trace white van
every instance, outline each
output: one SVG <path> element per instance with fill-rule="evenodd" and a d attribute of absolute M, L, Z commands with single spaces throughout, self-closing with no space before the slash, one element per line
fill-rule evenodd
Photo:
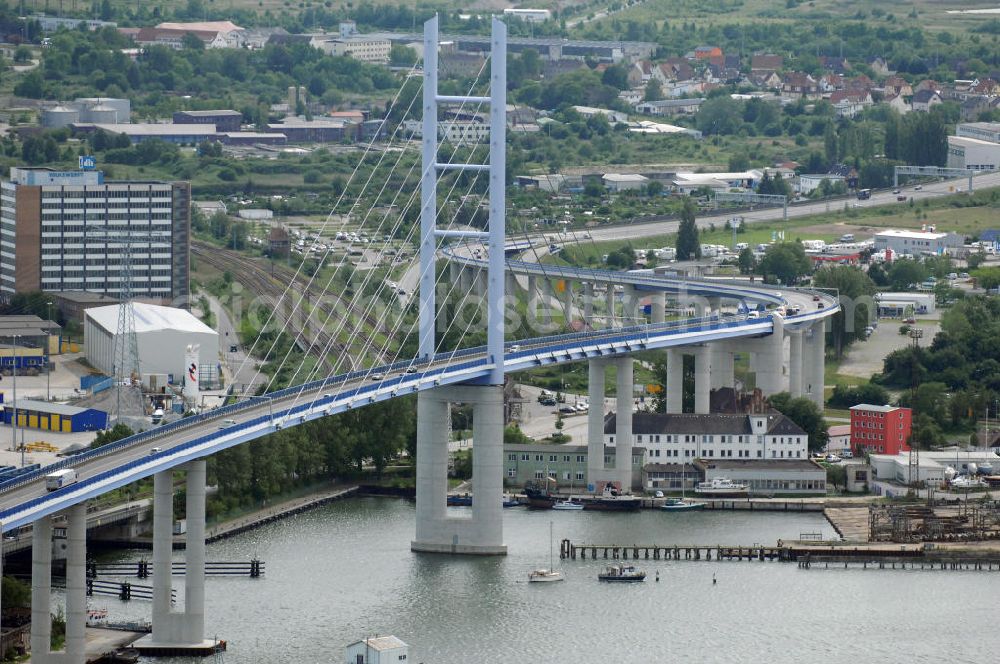
<path fill-rule="evenodd" d="M 55 471 L 45 476 L 45 483 L 47 491 L 54 491 L 74 483 L 78 480 L 77 472 L 72 467 Z"/>

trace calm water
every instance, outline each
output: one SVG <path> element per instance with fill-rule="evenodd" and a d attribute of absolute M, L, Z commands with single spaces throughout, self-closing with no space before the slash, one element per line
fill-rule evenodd
<path fill-rule="evenodd" d="M 1000 648 L 995 612 L 1000 574 L 982 572 L 801 570 L 789 563 L 640 561 L 651 577 L 641 585 L 600 584 L 596 579 L 601 561 L 558 561 L 568 578 L 560 584 L 527 584 L 528 571 L 548 564 L 549 522 L 554 522 L 555 537 L 591 542 L 749 544 L 796 537 L 803 532 L 834 533 L 822 516 L 720 512 L 673 514 L 648 511 L 632 515 L 579 512 L 529 512 L 521 508 L 505 511 L 506 558 L 477 559 L 411 554 L 409 547 L 415 517 L 412 502 L 375 498 L 346 500 L 208 547 L 208 560 L 245 560 L 255 556 L 267 562 L 266 579 L 207 579 L 207 631 L 229 641 L 226 663 L 341 663 L 345 644 L 369 634 L 394 634 L 410 644 L 411 663 L 442 664 L 550 662 L 580 664 L 628 661 L 713 663 L 918 662 L 987 662 Z M 109 608 L 112 617 L 149 617 L 149 603 L 98 598 L 92 604 Z M 128 552 L 127 558 L 149 557 L 149 552 Z M 174 583 L 182 595 L 184 582 L 178 576 Z M 652 581 L 657 569 L 662 581 Z"/>

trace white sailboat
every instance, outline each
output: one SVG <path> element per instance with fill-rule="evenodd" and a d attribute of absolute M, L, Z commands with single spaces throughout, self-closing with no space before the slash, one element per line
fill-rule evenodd
<path fill-rule="evenodd" d="M 550 565 L 548 569 L 536 569 L 529 573 L 529 582 L 551 582 L 560 581 L 564 578 L 562 572 L 554 569 L 553 560 L 553 525 L 550 520 Z"/>

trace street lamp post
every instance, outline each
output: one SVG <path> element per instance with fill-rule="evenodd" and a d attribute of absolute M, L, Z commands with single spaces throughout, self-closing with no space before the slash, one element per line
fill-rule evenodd
<path fill-rule="evenodd" d="M 50 384 L 51 362 L 50 352 L 51 348 L 50 344 L 49 335 L 46 335 L 46 341 L 47 345 L 46 350 L 46 401 L 51 401 L 50 392 Z M 53 303 L 50 301 L 46 303 L 48 322 L 51 322 L 51 308 Z"/>

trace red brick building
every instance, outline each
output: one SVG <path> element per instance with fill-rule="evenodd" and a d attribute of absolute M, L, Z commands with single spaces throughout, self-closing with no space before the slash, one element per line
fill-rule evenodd
<path fill-rule="evenodd" d="M 895 455 L 909 450 L 908 440 L 911 432 L 912 411 L 908 408 L 884 405 L 859 404 L 850 408 L 850 438 L 853 455 L 858 456 L 867 453 Z"/>

